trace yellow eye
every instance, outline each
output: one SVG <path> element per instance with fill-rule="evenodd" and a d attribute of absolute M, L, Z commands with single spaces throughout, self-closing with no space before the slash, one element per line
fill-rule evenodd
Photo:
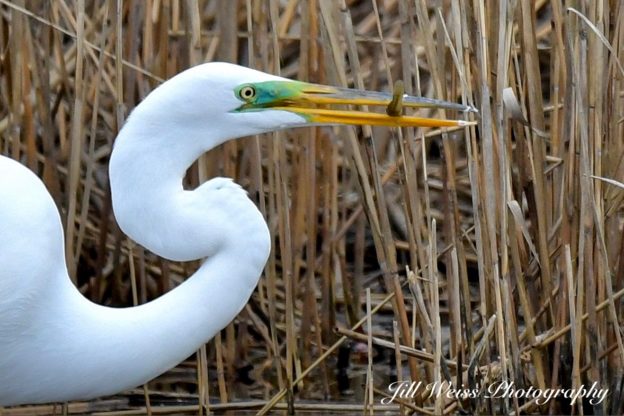
<path fill-rule="evenodd" d="M 241 99 L 248 101 L 252 99 L 256 96 L 256 91 L 254 87 L 250 86 L 243 86 L 239 91 L 239 95 Z"/>

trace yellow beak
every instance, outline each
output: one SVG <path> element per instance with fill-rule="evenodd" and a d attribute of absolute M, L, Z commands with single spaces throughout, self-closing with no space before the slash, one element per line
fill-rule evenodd
<path fill-rule="evenodd" d="M 292 81 L 268 81 L 242 85 L 237 90 L 239 97 L 246 96 L 245 103 L 236 111 L 258 111 L 264 109 L 282 110 L 295 113 L 303 117 L 310 123 L 364 125 L 404 127 L 449 127 L 475 125 L 473 121 L 427 118 L 409 115 L 402 115 L 402 108 L 433 108 L 466 112 L 478 112 L 474 107 L 445 101 L 402 94 L 393 94 L 328 86 Z M 326 108 L 333 105 L 351 105 L 377 107 L 386 107 L 387 113 Z"/>

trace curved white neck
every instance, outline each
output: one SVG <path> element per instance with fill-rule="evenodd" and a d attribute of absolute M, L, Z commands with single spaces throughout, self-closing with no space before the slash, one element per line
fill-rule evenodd
<path fill-rule="evenodd" d="M 173 132 L 159 123 L 168 123 L 156 117 L 142 117 L 140 106 L 130 117 L 116 139 L 109 165 L 109 174 L 114 215 L 123 232 L 138 243 L 164 258 L 180 261 L 196 260 L 211 254 L 210 248 L 204 245 L 211 240 L 210 235 L 194 238 L 199 221 L 204 220 L 188 214 L 188 199 L 200 194 L 194 192 L 185 192 L 183 188 L 183 179 L 187 169 L 199 156 L 226 140 L 211 136 L 210 132 L 202 134 L 193 129 L 184 130 L 184 126 Z M 151 120 L 148 125 L 144 120 Z"/>

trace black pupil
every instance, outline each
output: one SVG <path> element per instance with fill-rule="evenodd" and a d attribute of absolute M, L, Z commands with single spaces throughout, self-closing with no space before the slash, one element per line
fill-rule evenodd
<path fill-rule="evenodd" d="M 243 93 L 244 97 L 249 98 L 253 96 L 253 89 L 249 88 L 245 88 L 243 91 Z"/>

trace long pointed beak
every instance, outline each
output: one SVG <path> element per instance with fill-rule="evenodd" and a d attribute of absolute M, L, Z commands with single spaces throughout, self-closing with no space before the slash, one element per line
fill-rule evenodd
<path fill-rule="evenodd" d="M 399 108 L 433 108 L 466 112 L 478 112 L 474 107 L 445 101 L 413 96 L 405 94 L 400 95 L 387 93 L 327 86 L 293 81 L 268 81 L 246 85 L 240 88 L 253 88 L 255 95 L 236 111 L 251 111 L 263 109 L 283 110 L 295 113 L 303 117 L 310 123 L 364 125 L 406 127 L 448 127 L 473 125 L 477 122 L 461 120 L 454 120 L 427 118 L 409 115 L 375 112 L 327 108 L 334 105 L 351 105 L 375 107 L 388 107 L 393 101 L 400 100 Z"/>

